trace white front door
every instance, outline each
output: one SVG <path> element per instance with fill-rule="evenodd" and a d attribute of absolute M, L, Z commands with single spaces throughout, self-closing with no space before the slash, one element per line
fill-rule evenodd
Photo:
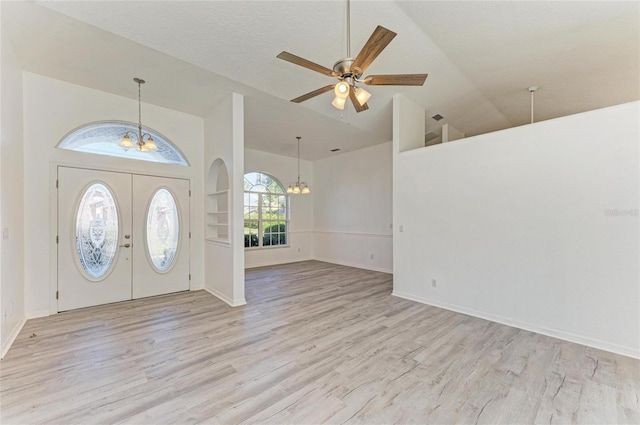
<path fill-rule="evenodd" d="M 132 176 L 127 174 L 60 167 L 58 171 L 59 188 L 58 193 L 58 310 L 62 311 L 131 299 L 131 286 L 132 254 L 131 245 L 132 223 L 131 188 Z"/>
<path fill-rule="evenodd" d="M 145 176 L 122 173 L 58 167 L 58 311 L 62 311 L 185 290 L 189 290 L 189 181 L 185 180 Z"/>
<path fill-rule="evenodd" d="M 133 200 L 134 234 L 136 242 L 133 246 L 134 265 L 133 270 L 133 299 L 181 291 L 189 289 L 189 182 L 185 180 L 137 175 L 133 175 L 133 191 L 135 195 Z"/>

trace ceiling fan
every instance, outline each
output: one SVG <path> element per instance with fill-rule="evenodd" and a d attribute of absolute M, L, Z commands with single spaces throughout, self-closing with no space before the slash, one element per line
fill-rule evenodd
<path fill-rule="evenodd" d="M 335 84 L 331 84 L 298 97 L 291 100 L 291 102 L 300 103 L 324 93 L 334 90 L 335 97 L 332 103 L 337 109 L 344 109 L 347 97 L 349 97 L 356 111 L 361 112 L 368 109 L 367 102 L 372 95 L 357 84 L 363 84 L 371 86 L 382 85 L 420 86 L 424 84 L 428 74 L 407 74 L 373 75 L 363 76 L 365 71 L 397 34 L 381 26 L 378 25 L 355 59 L 351 57 L 350 46 L 350 0 L 347 0 L 347 58 L 341 59 L 334 64 L 333 70 L 285 51 L 278 54 L 277 58 L 284 60 L 331 77 L 336 77 L 340 81 Z"/>

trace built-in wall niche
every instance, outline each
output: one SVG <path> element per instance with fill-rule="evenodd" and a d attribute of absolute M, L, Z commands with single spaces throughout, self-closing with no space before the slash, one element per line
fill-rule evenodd
<path fill-rule="evenodd" d="M 206 210 L 206 239 L 210 241 L 229 243 L 229 221 L 230 213 L 229 208 L 230 204 L 229 199 L 229 177 L 226 165 L 222 159 L 217 158 L 210 167 L 207 181 Z"/>

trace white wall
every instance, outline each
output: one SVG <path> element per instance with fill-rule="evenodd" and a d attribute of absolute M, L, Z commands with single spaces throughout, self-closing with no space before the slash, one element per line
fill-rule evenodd
<path fill-rule="evenodd" d="M 442 127 L 442 143 L 445 143 L 455 141 L 464 138 L 465 134 L 448 124 L 444 124 Z"/>
<path fill-rule="evenodd" d="M 393 261 L 392 219 L 392 146 L 391 142 L 327 158 L 314 162 L 314 240 L 313 257 L 318 260 L 391 273 Z"/>
<path fill-rule="evenodd" d="M 301 180 L 306 181 L 311 189 L 311 193 L 306 195 L 290 195 L 290 209 L 289 242 L 288 246 L 245 250 L 245 264 L 246 268 L 308 260 L 312 258 L 313 222 L 313 201 L 316 188 L 315 181 L 313 177 L 313 163 L 301 159 L 300 164 Z M 285 156 L 268 153 L 245 148 L 245 163 L 244 167 L 245 173 L 254 172 L 265 172 L 277 178 L 285 188 L 297 179 L 297 159 Z"/>
<path fill-rule="evenodd" d="M 0 356 L 3 358 L 25 321 L 24 304 L 24 222 L 23 155 L 22 74 L 7 36 L 2 32 L 0 36 L 1 41 L 0 90 L 1 108 L 0 121 L 0 233 L 4 234 L 0 239 Z"/>
<path fill-rule="evenodd" d="M 203 118 L 143 103 L 143 123 L 165 135 L 181 149 L 191 163 L 190 167 L 152 163 L 56 149 L 56 145 L 66 133 L 75 128 L 90 122 L 110 119 L 137 122 L 138 103 L 136 99 L 126 98 L 30 73 L 24 72 L 24 156 L 25 224 L 25 267 L 26 311 L 28 317 L 42 316 L 58 311 L 55 297 L 56 277 L 56 192 L 55 187 L 56 165 L 74 165 L 89 168 L 186 178 L 191 180 L 191 229 L 202 229 L 204 221 L 203 188 Z M 191 260 L 192 290 L 204 287 L 203 234 L 197 231 L 192 233 L 190 254 Z M 135 93 L 135 85 L 132 81 L 132 92 Z"/>
<path fill-rule="evenodd" d="M 406 97 L 400 94 L 396 94 L 393 98 L 393 137 L 394 147 L 398 152 L 402 152 L 419 148 L 424 147 L 425 129 L 425 110 Z M 401 121 L 403 125 L 395 125 Z M 444 133 L 441 138 L 444 142 Z"/>
<path fill-rule="evenodd" d="M 204 148 L 205 168 L 202 175 L 208 176 L 210 166 L 218 158 L 224 161 L 229 175 L 230 204 L 229 208 L 230 234 L 229 243 L 209 241 L 205 241 L 205 289 L 229 304 L 235 306 L 246 304 L 244 292 L 243 199 L 244 153 L 244 100 L 241 95 L 234 93 L 230 97 L 224 100 L 204 117 L 204 123 L 205 143 Z M 205 224 L 202 223 L 203 234 L 206 231 Z"/>
<path fill-rule="evenodd" d="M 401 153 L 394 145 L 394 294 L 400 296 L 619 353 L 640 357 L 639 190 L 639 103 L 635 102 Z M 626 215 L 609 215 L 608 211 L 617 209 Z"/>

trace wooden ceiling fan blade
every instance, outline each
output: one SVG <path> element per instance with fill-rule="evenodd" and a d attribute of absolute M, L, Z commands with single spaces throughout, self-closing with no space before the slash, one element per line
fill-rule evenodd
<path fill-rule="evenodd" d="M 292 63 L 306 68 L 320 73 L 325 75 L 332 76 L 336 75 L 334 71 L 330 69 L 305 59 L 284 51 L 277 55 L 277 58 L 287 61 Z"/>
<path fill-rule="evenodd" d="M 354 90 L 350 90 L 349 93 L 349 97 L 357 113 L 370 109 L 366 103 L 364 105 L 360 105 L 356 96 Z"/>
<path fill-rule="evenodd" d="M 332 84 L 313 91 L 296 98 L 291 100 L 291 102 L 298 103 L 300 103 L 314 97 L 334 89 L 335 84 Z"/>
<path fill-rule="evenodd" d="M 381 26 L 377 26 L 372 34 L 361 50 L 351 66 L 351 70 L 354 70 L 359 75 L 363 73 L 375 59 L 397 34 L 396 33 Z M 360 70 L 356 70 L 357 67 Z"/>
<path fill-rule="evenodd" d="M 392 75 L 371 75 L 366 77 L 363 82 L 368 85 L 390 85 L 413 86 L 419 86 L 423 85 L 428 75 L 429 74 L 394 74 Z"/>

